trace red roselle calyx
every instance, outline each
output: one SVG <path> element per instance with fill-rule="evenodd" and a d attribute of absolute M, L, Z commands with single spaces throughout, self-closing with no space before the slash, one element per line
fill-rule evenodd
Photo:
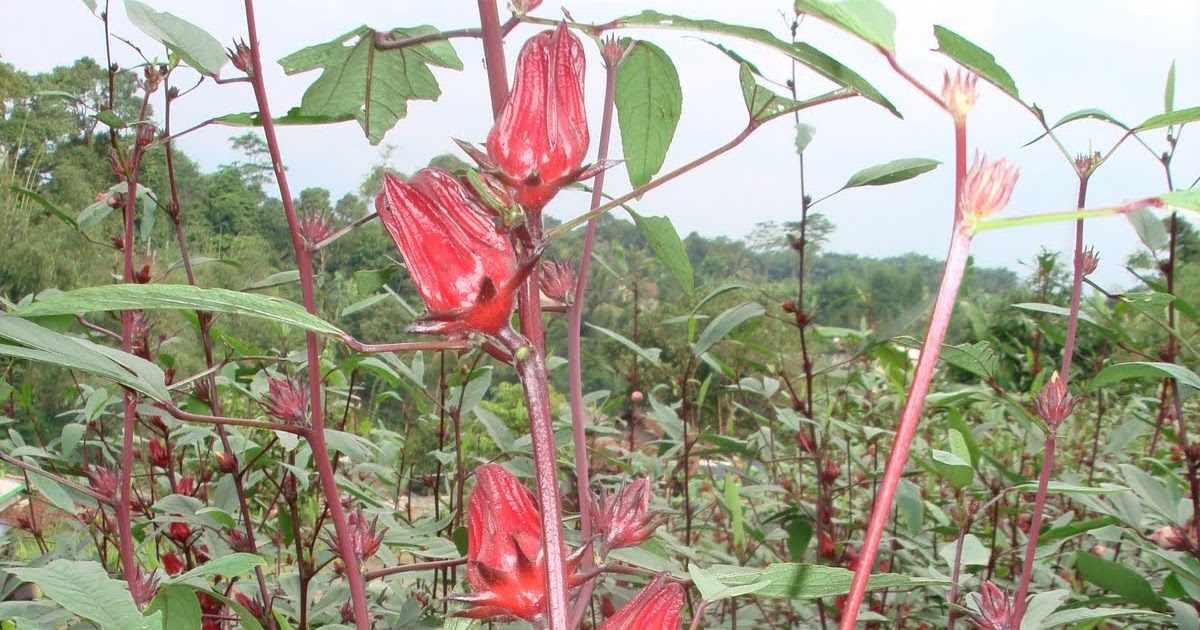
<path fill-rule="evenodd" d="M 1065 385 L 1056 371 L 1036 398 L 1035 408 L 1039 416 L 1052 430 L 1056 430 L 1072 411 L 1076 402 L 1075 398 L 1070 396 Z"/>
<path fill-rule="evenodd" d="M 577 176 L 590 142 L 584 102 L 585 61 L 583 48 L 578 38 L 561 23 L 558 28 L 540 33 L 527 41 L 518 57 L 512 91 L 487 139 L 487 152 L 490 159 L 516 189 L 516 199 L 527 211 L 538 213 L 562 186 L 572 182 Z"/>
<path fill-rule="evenodd" d="M 649 510 L 650 486 L 648 479 L 642 478 L 624 487 L 615 494 L 609 495 L 602 491 L 593 497 L 592 519 L 595 527 L 601 538 L 601 551 L 604 555 L 615 549 L 637 546 L 649 538 L 657 527 L 666 519 L 661 512 Z"/>
<path fill-rule="evenodd" d="M 963 216 L 973 219 L 983 219 L 1003 209 L 1009 203 L 1018 175 L 1017 169 L 1009 166 L 1006 160 L 993 162 L 977 153 L 964 179 L 961 203 Z"/>
<path fill-rule="evenodd" d="M 600 626 L 598 630 L 677 630 L 681 625 L 680 611 L 684 602 L 684 591 L 678 583 L 665 584 L 664 575 L 660 574 Z"/>
<path fill-rule="evenodd" d="M 271 377 L 267 380 L 269 389 L 265 401 L 260 404 L 267 414 L 277 419 L 293 424 L 302 425 L 307 422 L 308 404 L 308 394 L 306 389 L 298 386 L 289 380 Z"/>
<path fill-rule="evenodd" d="M 948 111 L 958 123 L 964 121 L 967 114 L 977 101 L 976 84 L 979 76 L 971 72 L 960 69 L 952 77 L 949 72 L 945 72 L 942 93 L 943 101 Z"/>
<path fill-rule="evenodd" d="M 466 188 L 447 171 L 426 167 L 405 182 L 391 174 L 385 174 L 383 190 L 377 198 L 376 207 L 384 227 L 398 246 L 411 276 L 429 311 L 422 321 L 408 327 L 412 332 L 445 333 L 475 331 L 494 335 L 508 325 L 514 305 L 514 292 L 518 285 L 516 256 L 512 244 L 488 217 L 475 204 Z"/>
<path fill-rule="evenodd" d="M 476 483 L 468 502 L 468 548 L 467 581 L 472 593 L 450 597 L 471 604 L 475 607 L 456 614 L 468 618 L 501 620 L 518 618 L 533 622 L 543 617 L 546 611 L 546 584 L 545 557 L 542 547 L 539 513 L 532 493 L 514 476 L 498 464 L 484 464 L 475 469 Z M 568 574 L 577 564 L 581 556 L 575 553 L 568 561 Z"/>
<path fill-rule="evenodd" d="M 973 621 L 978 630 L 1016 630 L 1014 623 L 1015 621 L 1016 607 L 1007 594 L 989 581 L 982 584 L 980 591 L 976 596 L 976 602 L 978 606 L 978 612 L 971 615 Z"/>
<path fill-rule="evenodd" d="M 542 261 L 541 266 L 541 271 L 539 275 L 539 287 L 542 294 L 555 302 L 568 305 L 573 302 L 576 286 L 576 273 L 574 268 L 566 263 L 555 261 Z"/>

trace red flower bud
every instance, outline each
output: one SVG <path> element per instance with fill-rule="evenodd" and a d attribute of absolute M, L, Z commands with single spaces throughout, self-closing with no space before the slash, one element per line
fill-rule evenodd
<path fill-rule="evenodd" d="M 573 302 L 576 289 L 576 271 L 571 265 L 562 262 L 546 260 L 542 262 L 539 278 L 539 286 L 542 293 L 548 298 L 558 303 L 569 304 Z"/>
<path fill-rule="evenodd" d="M 450 597 L 476 606 L 457 615 L 477 619 L 504 619 L 519 618 L 532 622 L 545 613 L 546 577 L 540 527 L 540 515 L 531 492 L 509 472 L 498 464 L 483 464 L 476 469 L 476 483 L 468 503 L 468 548 L 467 581 L 472 593 Z M 576 566 L 581 556 L 575 555 L 567 558 L 568 574 Z"/>
<path fill-rule="evenodd" d="M 351 550 L 342 550 L 335 537 L 327 541 L 333 552 L 339 556 L 344 557 L 347 551 L 354 554 L 360 563 L 373 557 L 380 547 L 384 537 L 384 533 L 378 529 L 378 517 L 376 517 L 368 524 L 361 508 L 348 514 L 347 519 Z"/>
<path fill-rule="evenodd" d="M 979 630 L 1009 630 L 1015 628 L 1016 605 L 1008 596 L 1006 592 L 1002 591 L 990 581 L 982 584 L 980 590 L 976 595 L 975 600 L 978 609 L 978 613 L 972 613 L 972 619 Z"/>
<path fill-rule="evenodd" d="M 425 168 L 405 182 L 390 174 L 384 175 L 384 188 L 375 203 L 382 222 L 400 250 L 413 281 L 430 311 L 423 322 L 409 327 L 414 332 L 444 333 L 467 330 L 495 334 L 509 322 L 513 308 L 517 260 L 512 244 L 488 217 L 479 210 L 467 191 L 449 172 L 435 168 Z"/>
<path fill-rule="evenodd" d="M 116 498 L 119 485 L 119 476 L 118 472 L 108 468 L 98 467 L 92 467 L 87 469 L 86 474 L 88 478 L 90 488 L 103 496 L 111 499 Z"/>
<path fill-rule="evenodd" d="M 684 602 L 684 593 L 682 587 L 677 583 L 664 584 L 664 577 L 661 573 L 600 626 L 598 630 L 677 630 L 681 624 L 680 611 Z"/>
<path fill-rule="evenodd" d="M 596 530 L 601 536 L 601 549 L 604 554 L 616 549 L 637 546 L 649 538 L 666 517 L 659 512 L 649 511 L 650 487 L 648 479 L 642 478 L 622 488 L 615 496 L 600 492 L 598 501 L 594 497 L 592 516 Z"/>
<path fill-rule="evenodd" d="M 238 472 L 239 464 L 236 456 L 226 451 L 219 451 L 214 454 L 217 469 L 224 473 L 231 474 Z"/>
<path fill-rule="evenodd" d="M 194 494 L 196 484 L 194 478 L 188 475 L 183 475 L 178 481 L 176 491 L 178 494 L 190 496 Z"/>
<path fill-rule="evenodd" d="M 257 619 L 261 619 L 263 615 L 263 608 L 260 602 L 256 599 L 239 592 L 234 594 L 234 598 L 249 614 Z"/>
<path fill-rule="evenodd" d="M 561 23 L 557 29 L 544 31 L 528 40 L 520 52 L 516 66 L 513 89 L 487 139 L 488 156 L 516 188 L 516 200 L 529 211 L 537 212 L 548 203 L 562 185 L 570 183 L 579 170 L 590 143 L 584 100 L 585 61 L 583 48 L 578 38 Z"/>
<path fill-rule="evenodd" d="M 269 390 L 265 402 L 259 403 L 267 414 L 277 419 L 290 423 L 302 425 L 306 423 L 308 410 L 308 398 L 307 391 L 288 380 L 273 377 L 268 379 Z"/>
<path fill-rule="evenodd" d="M 1070 396 L 1058 373 L 1056 371 L 1036 398 L 1035 408 L 1040 418 L 1052 429 L 1057 429 L 1062 422 L 1070 415 L 1075 405 L 1075 399 Z"/>
<path fill-rule="evenodd" d="M 164 569 L 168 575 L 175 575 L 184 570 L 184 563 L 175 552 L 171 551 L 162 556 L 162 564 Z"/>
<path fill-rule="evenodd" d="M 178 521 L 170 523 L 168 530 L 169 537 L 181 543 L 186 543 L 191 535 L 190 526 L 186 523 Z"/>
<path fill-rule="evenodd" d="M 165 468 L 169 466 L 170 462 L 169 456 L 166 448 L 162 442 L 156 439 L 150 442 L 149 446 L 150 458 L 150 462 L 154 467 Z"/>

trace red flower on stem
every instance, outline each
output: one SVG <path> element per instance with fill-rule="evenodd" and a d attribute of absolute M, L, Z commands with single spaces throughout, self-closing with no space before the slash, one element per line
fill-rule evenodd
<path fill-rule="evenodd" d="M 162 441 L 156 439 L 149 443 L 150 463 L 154 466 L 160 468 L 167 468 L 170 464 L 170 459 L 166 448 Z"/>
<path fill-rule="evenodd" d="M 162 555 L 162 565 L 167 574 L 173 576 L 183 571 L 185 565 L 183 561 L 176 553 L 172 551 Z"/>
<path fill-rule="evenodd" d="M 514 305 L 514 292 L 519 283 L 516 255 L 512 245 L 491 219 L 482 212 L 459 181 L 443 169 L 427 168 L 419 171 L 406 182 L 391 174 L 385 174 L 383 190 L 377 198 L 376 208 L 384 226 L 399 248 L 412 279 L 429 310 L 423 321 L 408 327 L 413 332 L 444 333 L 470 331 L 495 334 L 508 325 Z"/>
<path fill-rule="evenodd" d="M 598 503 L 594 498 L 592 515 L 596 530 L 601 534 L 601 551 L 606 554 L 612 550 L 639 545 L 651 536 L 656 528 L 664 521 L 665 517 L 662 513 L 649 510 L 650 486 L 648 479 L 642 478 L 626 486 L 614 495 L 606 495 L 602 493 Z"/>
<path fill-rule="evenodd" d="M 600 626 L 598 630 L 677 630 L 681 625 L 680 611 L 684 602 L 684 591 L 678 583 L 665 583 L 664 575 L 660 574 Z"/>
<path fill-rule="evenodd" d="M 300 425 L 306 424 L 308 412 L 308 394 L 306 389 L 295 384 L 289 380 L 271 377 L 267 379 L 269 388 L 265 401 L 259 403 L 266 413 L 276 419 L 293 424 Z"/>
<path fill-rule="evenodd" d="M 170 538 L 182 544 L 186 544 L 192 533 L 189 524 L 179 521 L 171 523 L 168 528 L 168 534 Z"/>
<path fill-rule="evenodd" d="M 561 23 L 558 28 L 542 32 L 529 39 L 521 50 L 516 65 L 513 89 L 487 139 L 487 155 L 516 189 L 516 200 L 527 210 L 538 213 L 563 185 L 570 183 L 577 177 L 590 141 L 584 101 L 585 58 L 583 48 L 578 38 Z"/>
<path fill-rule="evenodd" d="M 476 469 L 476 484 L 468 501 L 468 549 L 467 580 L 472 593 L 452 597 L 476 606 L 458 615 L 478 619 L 507 619 L 518 618 L 533 622 L 546 613 L 546 570 L 539 523 L 540 516 L 532 493 L 514 476 L 499 464 L 483 464 Z M 581 554 L 575 554 L 568 562 L 568 574 L 579 561 Z"/>

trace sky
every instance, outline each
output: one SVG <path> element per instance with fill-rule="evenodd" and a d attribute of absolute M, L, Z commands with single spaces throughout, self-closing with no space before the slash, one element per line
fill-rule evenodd
<path fill-rule="evenodd" d="M 1131 126 L 1163 111 L 1167 68 L 1177 63 L 1175 109 L 1200 105 L 1200 3 L 1190 0 L 884 0 L 897 15 L 897 56 L 905 69 L 938 92 L 952 61 L 934 51 L 933 24 L 945 26 L 988 50 L 1012 76 L 1023 98 L 1040 106 L 1050 121 L 1084 108 L 1098 108 Z M 941 258 L 948 244 L 953 202 L 953 132 L 948 117 L 892 71 L 876 51 L 830 26 L 809 18 L 798 35 L 863 75 L 902 111 L 903 120 L 860 98 L 803 111 L 802 120 L 817 130 L 805 154 L 805 183 L 815 199 L 837 189 L 859 169 L 900 158 L 927 157 L 943 162 L 939 169 L 903 184 L 845 191 L 815 207 L 837 225 L 827 249 L 876 257 L 916 252 Z M 454 39 L 464 70 L 435 70 L 443 93 L 437 102 L 410 102 L 408 114 L 377 147 L 370 146 L 356 123 L 280 129 L 281 147 L 293 190 L 323 186 L 337 197 L 358 190 L 365 174 L 379 162 L 409 173 L 439 154 L 457 152 L 452 137 L 482 143 L 492 122 L 481 46 L 473 39 Z M 689 175 L 644 196 L 635 206 L 641 214 L 669 216 L 680 233 L 743 238 L 761 221 L 791 221 L 799 216 L 800 184 L 791 118 L 766 124 L 740 146 Z M 381 29 L 428 24 L 445 29 L 477 26 L 476 3 L 468 0 L 429 2 L 387 0 L 258 0 L 256 11 L 271 103 L 276 116 L 297 105 L 318 72 L 287 77 L 274 61 L 304 47 L 332 39 L 362 24 Z M 663 173 L 731 140 L 747 123 L 735 63 L 703 39 L 719 41 L 755 64 L 769 78 L 782 82 L 792 74 L 789 59 L 756 44 L 674 31 L 627 30 L 622 35 L 649 40 L 666 50 L 678 68 L 684 96 L 683 112 Z M 1073 209 L 1079 183 L 1060 151 L 1048 140 L 1024 148 L 1041 130 L 1024 108 L 981 80 L 979 102 L 969 115 L 969 149 L 1015 162 L 1022 173 L 1006 215 Z M 0 60 L 37 73 L 87 55 L 104 61 L 102 25 L 81 0 L 8 1 L 0 28 Z M 553 19 L 565 7 L 577 21 L 599 23 L 646 9 L 764 28 L 785 39 L 792 9 L 786 0 L 587 0 L 570 3 L 546 0 L 534 15 Z M 1135 142 L 1128 142 L 1091 178 L 1089 206 L 1109 205 L 1167 190 L 1166 178 L 1156 158 Z M 1063 223 L 982 233 L 972 248 L 978 265 L 1009 267 L 1024 275 L 1041 247 L 1067 252 L 1073 244 L 1073 225 Z M 1141 245 L 1124 218 L 1089 221 L 1084 238 L 1100 252 L 1099 282 L 1112 287 L 1132 285 L 1123 261 Z M 195 23 L 226 44 L 245 36 L 243 3 L 234 1 L 150 0 L 147 4 Z M 174 106 L 175 129 L 228 113 L 255 109 L 249 85 L 205 83 Z M 211 126 L 181 138 L 178 144 L 206 170 L 237 160 L 228 139 L 246 130 Z M 1071 154 L 1107 150 L 1120 135 L 1112 126 L 1084 120 L 1065 127 L 1060 135 Z M 604 70 L 597 50 L 589 44 L 587 89 L 593 141 L 598 135 Z M 1187 187 L 1200 173 L 1200 152 L 1185 131 L 1174 164 L 1176 187 Z M 126 20 L 123 2 L 114 0 L 110 7 L 115 33 L 152 52 L 156 46 Z M 586 210 L 587 195 L 566 191 L 547 210 L 557 218 L 569 218 Z M 833 86 L 803 70 L 797 84 L 802 95 L 822 94 Z M 508 36 L 509 68 L 522 42 L 540 29 L 526 24 Z M 630 189 L 623 169 L 611 170 L 606 190 L 617 195 Z M 127 68 L 140 61 L 135 53 L 117 41 L 113 57 Z M 1145 138 L 1157 152 L 1165 149 L 1164 133 Z"/>

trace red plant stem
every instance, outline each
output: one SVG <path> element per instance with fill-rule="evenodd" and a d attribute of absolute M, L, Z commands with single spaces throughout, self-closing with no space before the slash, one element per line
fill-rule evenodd
<path fill-rule="evenodd" d="M 967 141 L 966 122 L 964 117 L 962 120 L 956 120 L 955 129 L 955 156 L 956 160 L 955 183 L 955 199 L 954 203 L 955 211 L 955 226 L 961 222 L 963 211 L 961 201 L 963 185 L 965 179 L 967 167 L 966 149 Z"/>
<path fill-rule="evenodd" d="M 1020 579 L 1014 601 L 1015 608 L 1014 626 L 1019 627 L 1023 616 L 1042 522 L 1050 478 L 1053 471 L 1058 427 L 1051 427 L 1051 432 L 1047 437 L 1039 480 Z M 1068 386 L 1077 332 L 1083 280 L 1083 253 L 1084 223 L 1079 219 L 1076 223 L 1072 292 L 1065 340 L 1059 375 L 1064 387 Z M 1085 207 L 1089 172 L 1080 174 L 1077 206 L 1080 210 Z"/>
<path fill-rule="evenodd" d="M 350 590 L 356 629 L 369 630 L 371 626 L 365 591 L 365 585 L 356 555 L 340 498 L 335 474 L 325 441 L 322 396 L 322 380 L 318 337 L 315 332 L 309 331 L 305 334 L 307 354 L 308 382 L 310 390 L 311 412 L 310 420 L 311 428 L 307 435 L 337 540 L 345 570 L 344 575 Z M 252 64 L 252 84 L 281 199 L 284 209 L 299 271 L 303 305 L 309 313 L 317 314 L 311 254 L 300 232 L 298 220 L 283 164 L 263 78 L 263 67 L 254 12 L 254 0 L 245 0 L 245 10 Z"/>
<path fill-rule="evenodd" d="M 582 379 L 581 332 L 585 296 L 592 253 L 595 241 L 598 218 L 594 218 L 588 222 L 582 250 L 573 300 L 568 309 L 567 340 L 569 396 L 575 451 L 575 467 L 581 523 L 581 534 L 585 545 L 592 537 L 590 479 L 587 452 L 583 403 Z M 602 162 L 608 158 L 615 98 L 616 63 L 610 63 L 606 69 L 605 95 L 598 148 L 597 161 Z M 589 580 L 581 587 L 571 619 L 571 628 L 578 628 L 588 607 L 595 581 Z M 594 180 L 590 209 L 596 209 L 602 203 L 606 171 L 601 171 Z M 585 573 L 594 566 L 593 555 L 585 553 L 582 562 L 582 569 Z"/>
<path fill-rule="evenodd" d="M 938 357 L 954 308 L 957 294 L 968 260 L 972 235 L 961 226 L 956 226 L 953 232 L 940 287 L 934 304 L 928 329 L 918 358 L 913 380 L 900 419 L 895 440 L 874 505 L 860 556 L 839 628 L 843 630 L 853 630 L 875 561 L 883 533 L 888 523 L 896 492 L 929 388 Z"/>
<path fill-rule="evenodd" d="M 547 374 L 544 358 L 530 342 L 510 327 L 506 327 L 499 333 L 499 340 L 514 356 L 514 364 L 520 378 L 528 407 L 538 501 L 545 558 L 549 630 L 564 630 L 568 629 L 567 579 L 564 562 L 563 528 L 557 476 L 556 452 L 549 398 Z"/>
<path fill-rule="evenodd" d="M 493 115 L 498 116 L 508 96 L 507 70 L 503 45 L 503 36 L 500 25 L 497 4 L 495 0 L 478 0 L 478 7 L 484 52 L 484 58 L 487 69 L 489 81 L 489 86 Z"/>
<path fill-rule="evenodd" d="M 454 567 L 466 564 L 467 558 L 453 558 L 451 559 L 411 563 L 403 565 L 388 567 L 367 571 L 364 575 L 364 579 L 368 581 L 406 572 L 412 572 L 428 570 L 433 570 Z"/>

